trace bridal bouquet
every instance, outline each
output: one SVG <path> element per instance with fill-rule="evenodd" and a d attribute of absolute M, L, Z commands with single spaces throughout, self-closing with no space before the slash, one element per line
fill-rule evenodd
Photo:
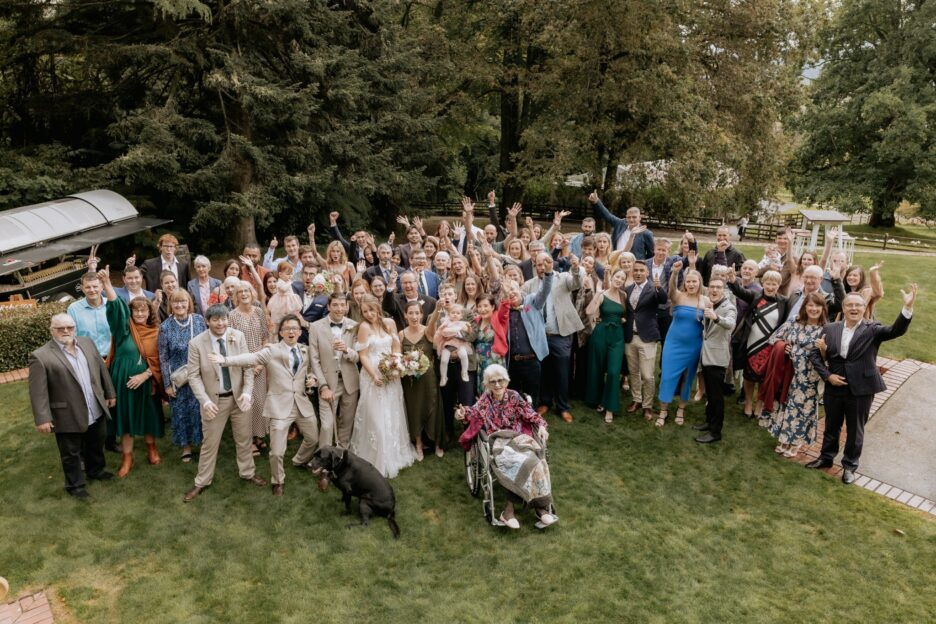
<path fill-rule="evenodd" d="M 388 381 L 393 378 L 398 378 L 406 373 L 405 372 L 402 353 L 389 353 L 382 356 L 378 362 L 378 368 L 384 381 Z"/>
<path fill-rule="evenodd" d="M 402 376 L 413 376 L 418 379 L 427 372 L 430 366 L 430 360 L 425 354 L 418 350 L 414 350 L 403 354 L 403 369 Z"/>

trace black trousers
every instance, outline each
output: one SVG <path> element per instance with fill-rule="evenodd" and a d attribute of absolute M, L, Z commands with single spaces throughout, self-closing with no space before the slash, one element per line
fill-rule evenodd
<path fill-rule="evenodd" d="M 515 390 L 521 394 L 529 394 L 532 400 L 532 404 L 534 408 L 540 405 L 539 400 L 540 390 L 541 364 L 535 356 L 530 359 L 524 360 L 515 360 L 511 358 L 508 365 L 508 371 L 510 378 L 509 388 Z"/>
<path fill-rule="evenodd" d="M 461 379 L 461 370 L 459 361 L 456 359 L 448 364 L 448 382 L 445 386 L 440 388 L 442 397 L 443 409 L 443 419 L 446 437 L 449 441 L 454 439 L 454 413 L 457 405 L 472 406 L 475 402 L 475 392 L 477 377 L 477 371 L 469 371 L 468 376 L 470 380 L 466 382 Z M 442 445 L 440 440 L 436 444 Z"/>
<path fill-rule="evenodd" d="M 863 446 L 864 427 L 867 421 L 874 395 L 853 396 L 847 387 L 837 387 L 827 383 L 824 395 L 825 421 L 822 449 L 819 459 L 826 462 L 832 462 L 838 453 L 841 428 L 844 422 L 847 428 L 846 441 L 841 464 L 844 469 L 856 471 Z"/>
<path fill-rule="evenodd" d="M 85 471 L 89 477 L 94 478 L 105 470 L 104 441 L 107 428 L 107 420 L 106 416 L 102 416 L 83 433 L 55 433 L 65 479 L 65 491 L 72 491 L 86 486 Z M 84 465 L 84 473 L 82 469 L 82 461 Z"/>
<path fill-rule="evenodd" d="M 571 363 L 572 367 L 571 396 L 577 399 L 584 400 L 587 375 L 588 345 L 579 346 L 577 336 L 573 341 Z"/>
<path fill-rule="evenodd" d="M 541 394 L 539 402 L 536 406 L 541 405 L 551 407 L 554 401 L 557 412 L 570 411 L 569 399 L 570 371 L 572 360 L 572 344 L 575 336 L 547 335 L 549 354 L 541 366 Z"/>
<path fill-rule="evenodd" d="M 724 419 L 724 403 L 723 386 L 726 367 L 716 366 L 702 366 L 702 377 L 704 382 L 707 400 L 706 411 L 706 422 L 712 435 L 720 437 Z"/>

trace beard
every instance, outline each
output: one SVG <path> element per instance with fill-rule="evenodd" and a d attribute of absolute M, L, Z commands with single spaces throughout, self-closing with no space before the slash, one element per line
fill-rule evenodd
<path fill-rule="evenodd" d="M 69 336 L 62 339 L 56 338 L 58 337 L 53 337 L 53 341 L 59 345 L 63 347 L 70 347 L 76 343 L 75 335 Z"/>

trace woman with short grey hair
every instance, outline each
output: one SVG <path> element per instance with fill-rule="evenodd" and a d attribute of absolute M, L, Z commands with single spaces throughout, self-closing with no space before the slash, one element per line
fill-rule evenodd
<path fill-rule="evenodd" d="M 212 292 L 221 287 L 221 281 L 210 276 L 211 262 L 205 255 L 199 255 L 193 260 L 193 265 L 196 277 L 190 280 L 186 286 L 187 291 L 191 296 L 195 303 L 195 312 L 203 317 L 210 304 Z"/>

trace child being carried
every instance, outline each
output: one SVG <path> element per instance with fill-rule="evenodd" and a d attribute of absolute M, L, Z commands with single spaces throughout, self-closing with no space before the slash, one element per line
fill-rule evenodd
<path fill-rule="evenodd" d="M 470 330 L 469 324 L 463 320 L 464 312 L 464 306 L 457 304 L 452 304 L 448 309 L 446 316 L 439 321 L 434 336 L 434 345 L 440 358 L 440 386 L 445 386 L 447 382 L 447 372 L 452 353 L 456 353 L 461 366 L 461 379 L 465 382 L 469 381 L 468 368 L 468 360 L 470 351 L 473 347 L 470 343 L 457 336 L 467 334 Z"/>

